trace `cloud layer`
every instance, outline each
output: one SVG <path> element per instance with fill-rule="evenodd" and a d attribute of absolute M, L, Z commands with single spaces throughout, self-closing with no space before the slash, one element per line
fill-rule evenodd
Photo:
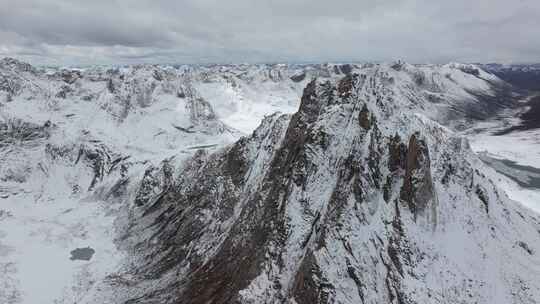
<path fill-rule="evenodd" d="M 0 56 L 12 56 L 40 64 L 176 63 L 241 62 L 384 61 L 403 59 L 412 62 L 472 61 L 477 62 L 539 62 L 540 56 L 540 0 L 462 0 L 444 1 L 422 0 L 340 0 L 336 1 L 306 0 L 279 0 L 269 1 L 235 0 L 226 1 L 218 0 L 47 0 L 0 0 Z"/>

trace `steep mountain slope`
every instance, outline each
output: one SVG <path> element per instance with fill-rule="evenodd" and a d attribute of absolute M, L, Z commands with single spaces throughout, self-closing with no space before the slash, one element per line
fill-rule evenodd
<path fill-rule="evenodd" d="M 241 135 L 218 120 L 209 104 L 180 82 L 149 77 L 164 70 L 146 66 L 131 68 L 124 72 L 101 78 L 92 72 L 86 74 L 77 70 L 60 70 L 46 73 L 14 60 L 4 59 L 0 65 L 2 83 L 7 83 L 2 92 L 4 98 L 0 104 L 0 303 L 77 303 L 94 284 L 116 269 L 123 256 L 114 243 L 115 234 L 113 223 L 124 206 L 114 203 L 115 194 L 126 186 L 128 180 L 141 178 L 149 164 L 177 154 L 188 156 L 195 151 L 192 147 L 207 146 L 211 148 L 231 142 Z M 90 261 L 70 260 L 70 253 L 81 248 L 91 250 Z M 116 187 L 109 192 L 102 194 L 100 185 L 111 183 Z M 175 96 L 180 89 L 186 92 L 182 98 Z"/>
<path fill-rule="evenodd" d="M 449 130 L 419 114 L 425 106 L 412 89 L 407 96 L 402 90 L 408 84 L 395 77 L 401 72 L 387 66 L 375 66 L 336 81 L 311 81 L 305 89 L 299 110 L 293 115 L 272 115 L 250 136 L 213 154 L 201 151 L 170 174 L 167 164 L 144 180 L 137 197 L 141 206 L 133 210 L 122 243 L 134 257 L 126 272 L 113 278 L 101 288 L 111 290 L 92 299 L 112 298 L 119 303 L 535 303 L 540 299 L 538 278 L 540 274 L 538 250 L 540 219 L 506 197 L 483 172 L 489 170 L 472 153 L 465 139 L 457 137 Z M 144 185 L 162 181 L 150 197 Z"/>
<path fill-rule="evenodd" d="M 414 66 L 402 63 L 387 65 L 239 65 L 162 67 L 145 65 L 116 68 L 38 69 L 10 58 L 0 62 L 0 302 L 13 303 L 226 303 L 332 303 L 429 302 L 531 303 L 537 300 L 539 219 L 506 198 L 484 174 L 488 169 L 471 153 L 466 141 L 432 120 L 451 127 L 462 127 L 513 105 L 508 84 L 472 65 Z M 91 252 L 89 260 L 79 260 L 79 252 Z"/>
<path fill-rule="evenodd" d="M 291 105 L 282 107 L 280 102 L 291 102 L 281 99 L 272 107 L 263 108 L 263 113 L 251 114 L 250 103 L 256 108 L 260 101 L 244 98 L 247 107 L 233 111 L 224 112 L 228 104 L 215 109 L 201 93 L 196 86 L 216 84 L 226 88 L 232 83 L 224 77 L 231 73 L 243 75 L 242 69 L 250 71 L 255 77 L 243 79 L 242 89 L 236 86 L 238 93 L 266 86 L 273 86 L 272 67 L 223 67 L 224 71 L 217 75 L 219 67 L 177 68 L 144 65 L 118 68 L 96 67 L 85 69 L 40 69 L 14 59 L 0 59 L 0 223 L 0 303 L 79 302 L 107 275 L 115 271 L 124 257 L 123 253 L 116 248 L 114 223 L 119 215 L 129 211 L 130 205 L 124 205 L 116 196 L 125 191 L 137 191 L 138 183 L 152 172 L 151 168 L 165 159 L 174 159 L 180 162 L 200 149 L 212 150 L 234 141 L 243 134 L 223 122 L 232 113 L 243 112 L 248 122 L 262 118 L 265 111 L 274 112 L 276 107 L 288 111 L 295 111 Z M 302 81 L 284 80 L 292 86 L 284 85 L 281 95 L 297 101 L 302 87 Z M 70 258 L 70 252 L 92 252 L 88 261 Z"/>

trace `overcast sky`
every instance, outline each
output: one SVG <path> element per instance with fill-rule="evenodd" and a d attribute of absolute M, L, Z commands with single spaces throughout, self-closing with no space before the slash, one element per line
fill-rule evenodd
<path fill-rule="evenodd" d="M 416 63 L 459 61 L 468 62 L 540 62 L 540 0 L 284 0 L 266 1 L 258 0 L 23 0 L 0 0 L 0 57 L 11 56 L 36 64 L 183 63 L 297 62 L 318 61 L 388 61 L 400 59 Z"/>

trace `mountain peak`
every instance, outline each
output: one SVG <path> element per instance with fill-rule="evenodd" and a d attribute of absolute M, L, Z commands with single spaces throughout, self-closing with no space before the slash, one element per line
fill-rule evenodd
<path fill-rule="evenodd" d="M 35 73 L 37 70 L 30 64 L 11 57 L 5 57 L 1 59 L 0 60 L 0 68 L 9 68 L 9 69 L 21 72 L 30 72 Z"/>
<path fill-rule="evenodd" d="M 162 282 L 157 289 L 150 288 L 136 298 L 143 302 L 155 302 L 164 299 L 184 299 L 180 303 L 250 303 L 273 302 L 310 303 L 422 303 L 489 302 L 493 300 L 492 287 L 505 283 L 505 302 L 522 287 L 511 282 L 527 282 L 527 291 L 537 288 L 534 271 L 498 263 L 497 257 L 509 249 L 517 259 L 528 259 L 530 254 L 500 239 L 493 231 L 505 231 L 505 239 L 524 239 L 528 249 L 536 237 L 535 220 L 520 217 L 520 208 L 506 197 L 481 170 L 483 165 L 474 155 L 464 140 L 435 122 L 415 113 L 423 107 L 412 98 L 401 100 L 405 89 L 414 90 L 385 68 L 375 67 L 362 74 L 310 81 L 304 90 L 298 111 L 294 115 L 271 116 L 251 135 L 214 154 L 199 153 L 178 169 L 175 179 L 155 197 L 141 202 L 141 218 L 126 232 L 126 241 L 139 254 L 141 268 L 136 272 L 147 274 L 153 282 Z M 456 239 L 469 249 L 465 253 L 440 245 Z M 497 269 L 479 274 L 471 265 L 485 265 Z M 470 292 L 464 294 L 461 289 L 463 282 L 468 282 Z M 538 295 L 533 292 L 523 296 L 530 300 Z M 227 188 L 215 189 L 216 182 Z"/>

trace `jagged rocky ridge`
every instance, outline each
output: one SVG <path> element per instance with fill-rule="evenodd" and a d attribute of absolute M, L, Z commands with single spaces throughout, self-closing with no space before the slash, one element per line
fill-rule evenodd
<path fill-rule="evenodd" d="M 148 188 L 139 188 L 139 182 L 153 179 L 153 169 L 164 159 L 170 159 L 173 164 L 180 162 L 198 149 L 212 150 L 234 141 L 243 134 L 235 129 L 245 127 L 244 118 L 251 124 L 267 113 L 279 110 L 290 112 L 295 108 L 302 88 L 308 80 L 287 78 L 297 73 L 285 65 L 259 66 L 170 67 L 149 65 L 121 67 L 94 67 L 82 69 L 54 68 L 37 68 L 14 59 L 4 58 L 0 62 L 0 303 L 55 303 L 110 302 L 110 299 L 92 300 L 94 295 L 101 295 L 99 283 L 115 269 L 124 254 L 113 243 L 114 229 L 111 218 L 119 217 L 144 200 L 144 194 L 137 195 L 138 200 L 125 198 L 126 193 L 146 193 L 150 196 L 164 186 L 161 182 L 147 183 Z M 73 249 L 90 247 L 96 252 L 94 258 L 82 266 L 65 258 Z M 331 66 L 321 65 L 301 72 L 304 76 L 334 70 Z M 225 120 L 231 113 L 234 117 L 229 121 Z"/>
<path fill-rule="evenodd" d="M 535 303 L 540 297 L 538 280 L 540 220 L 506 197 L 483 172 L 486 168 L 471 152 L 466 140 L 422 115 L 413 113 L 420 101 L 412 94 L 403 99 L 399 91 L 400 85 L 386 70 L 374 67 L 335 81 L 312 81 L 305 88 L 298 112 L 292 115 L 271 115 L 252 135 L 214 153 L 200 151 L 173 171 L 168 161 L 149 172 L 135 196 L 139 206 L 133 211 L 122 243 L 134 256 L 130 270 L 112 280 L 115 301 L 122 303 Z"/>
<path fill-rule="evenodd" d="M 282 109 L 288 111 L 295 108 L 301 89 L 312 76 L 331 77 L 334 73 L 341 75 L 351 69 L 323 65 L 304 68 L 291 68 L 285 65 L 237 66 L 216 66 L 200 67 L 192 66 L 170 67 L 147 65 L 112 68 L 108 67 L 95 67 L 83 69 L 51 68 L 38 68 L 11 58 L 5 58 L 0 61 L 0 143 L 2 156 L 0 172 L 4 184 L 0 189 L 0 194 L 5 197 L 22 192 L 20 185 L 16 180 L 28 180 L 33 174 L 37 181 L 49 165 L 49 156 L 53 160 L 64 161 L 61 166 L 72 167 L 82 164 L 89 170 L 81 175 L 91 175 L 90 181 L 68 181 L 76 189 L 94 190 L 97 184 L 103 182 L 108 173 L 127 166 L 155 163 L 174 155 L 187 156 L 193 153 L 197 147 L 213 148 L 230 143 L 242 135 L 234 126 L 224 123 L 225 116 L 239 112 L 249 120 L 255 122 L 266 113 Z M 271 108 L 263 107 L 260 111 L 250 112 L 252 108 L 257 109 L 259 103 L 264 106 L 267 99 L 257 100 L 261 96 L 268 98 L 268 91 L 275 91 L 276 104 Z M 219 99 L 217 95 L 224 95 L 233 92 L 229 99 Z M 139 169 L 130 168 L 130 174 L 137 174 Z M 247 105 L 236 104 L 237 98 Z M 304 78 L 292 80 L 295 76 Z M 58 177 L 64 182 L 65 177 Z"/>

